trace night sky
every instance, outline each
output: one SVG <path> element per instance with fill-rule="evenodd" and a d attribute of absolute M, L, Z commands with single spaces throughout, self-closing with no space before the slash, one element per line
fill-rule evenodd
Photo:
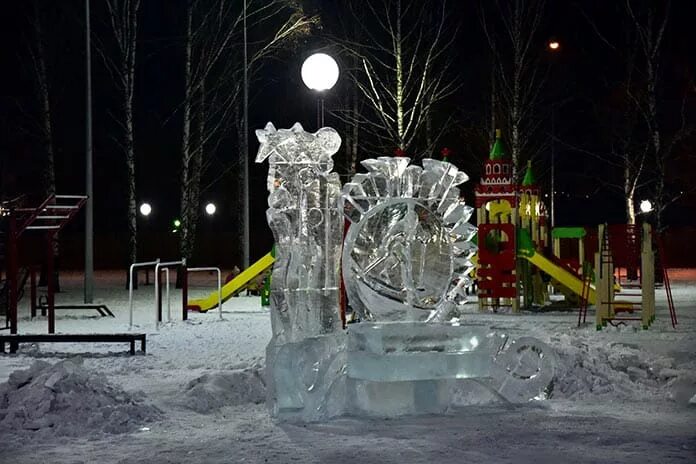
<path fill-rule="evenodd" d="M 617 81 L 622 70 L 613 53 L 600 41 L 579 8 L 592 18 L 598 28 L 618 39 L 616 3 L 599 0 L 578 2 L 547 1 L 547 12 L 539 34 L 540 50 L 548 39 L 555 38 L 562 44 L 562 53 L 541 57 L 549 79 L 539 102 L 549 127 L 551 105 L 557 103 L 556 134 L 563 143 L 557 145 L 557 184 L 562 192 L 557 199 L 557 224 L 561 225 L 585 225 L 623 221 L 622 197 L 598 181 L 607 168 L 567 147 L 578 146 L 590 151 L 600 149 L 603 131 L 595 110 L 598 101 L 610 108 L 613 96 L 607 82 Z M 139 218 L 141 258 L 177 256 L 177 239 L 169 226 L 178 213 L 181 116 L 177 109 L 183 94 L 183 60 L 184 0 L 143 0 L 140 14 L 135 101 L 135 127 L 138 200 L 151 202 L 155 211 L 148 219 Z M 5 199 L 21 193 L 38 203 L 43 195 L 40 179 L 42 153 L 33 128 L 38 113 L 27 49 L 31 1 L 11 0 L 4 3 L 0 23 L 0 195 Z M 84 39 L 84 2 L 80 0 L 42 1 L 37 2 L 50 22 L 44 26 L 51 41 L 46 51 L 51 81 L 58 193 L 81 193 L 84 189 L 85 100 Z M 490 56 L 480 24 L 477 1 L 449 1 L 448 16 L 461 25 L 450 51 L 462 86 L 439 110 L 456 116 L 456 125 L 441 141 L 455 153 L 450 159 L 473 178 L 465 189 L 467 200 L 479 175 L 479 159 L 486 155 L 486 142 L 471 137 L 472 129 L 485 127 Z M 328 38 L 338 23 L 335 0 L 304 1 L 305 12 L 322 15 L 322 25 L 271 62 L 250 90 L 250 160 L 254 159 L 258 144 L 252 131 L 271 120 L 278 127 L 288 127 L 298 120 L 309 130 L 316 129 L 315 98 L 299 79 L 302 60 L 316 50 L 331 49 Z M 93 52 L 96 267 L 122 266 L 126 239 L 125 165 L 113 142 L 115 97 L 110 79 L 97 52 Z M 202 194 L 202 202 L 215 201 L 219 211 L 213 218 L 202 216 L 195 262 L 203 264 L 219 263 L 225 265 L 238 263 L 236 193 L 238 148 L 233 136 L 221 142 L 220 161 L 209 175 L 211 179 L 224 170 L 228 173 Z M 696 112 L 696 64 L 694 20 L 696 16 L 696 1 L 672 1 L 672 13 L 665 38 L 661 95 L 670 112 L 681 105 L 683 94 L 689 94 L 686 107 L 693 126 Z M 266 199 L 265 180 L 267 166 L 251 164 L 252 260 L 266 252 L 273 242 L 265 220 Z M 84 227 L 82 215 L 64 233 L 64 266 L 80 267 L 82 257 L 81 235 Z M 673 206 L 667 221 L 674 227 L 696 226 L 696 195 L 692 193 Z M 696 145 L 693 137 L 671 175 L 677 179 L 694 179 Z M 548 191 L 549 151 L 544 148 L 534 162 L 540 184 Z M 104 9 L 101 0 L 92 0 L 92 27 L 95 35 L 105 34 Z M 326 100 L 327 110 L 340 108 L 348 84 L 341 80 Z M 328 111 L 325 125 L 344 128 Z M 392 153 L 363 153 L 365 157 Z M 341 153 L 337 155 L 337 166 L 341 166 Z M 666 119 L 675 127 L 680 121 Z M 540 135 L 550 135 L 547 126 Z"/>

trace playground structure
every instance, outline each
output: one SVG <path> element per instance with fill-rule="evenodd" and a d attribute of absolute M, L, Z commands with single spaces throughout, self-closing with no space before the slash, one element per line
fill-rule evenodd
<path fill-rule="evenodd" d="M 548 230 L 546 209 L 533 174 L 531 163 L 527 164 L 525 175 L 520 185 L 515 184 L 512 163 L 504 154 L 500 131 L 496 131 L 496 140 L 485 163 L 481 179 L 475 190 L 478 226 L 478 243 L 477 268 L 479 308 L 497 310 L 502 307 L 510 307 L 513 312 L 519 311 L 521 302 L 528 310 L 534 305 L 543 306 L 549 299 L 547 281 L 556 290 L 560 291 L 570 303 L 580 307 L 578 323 L 585 322 L 588 304 L 596 306 L 596 326 L 598 330 L 608 325 L 638 320 L 646 330 L 655 319 L 655 244 L 660 245 L 654 238 L 650 225 L 600 225 L 596 234 L 581 227 L 565 227 Z M 663 272 L 672 326 L 677 324 L 666 267 L 663 262 Z M 561 257 L 561 239 L 574 241 L 577 245 L 577 257 Z M 622 280 L 621 270 L 625 271 L 626 280 Z M 552 255 L 545 254 L 550 247 Z M 634 316 L 639 311 L 640 317 Z"/>
<path fill-rule="evenodd" d="M 102 315 L 113 315 L 105 305 L 55 305 L 54 247 L 56 236 L 75 216 L 86 202 L 87 197 L 82 195 L 51 195 L 36 207 L 24 207 L 15 202 L 2 204 L 2 219 L 6 226 L 5 236 L 6 272 L 5 287 L 7 291 L 7 325 L 11 333 L 0 335 L 0 352 L 5 352 L 5 344 L 9 344 L 9 351 L 14 354 L 20 344 L 42 342 L 60 343 L 64 342 L 101 343 L 128 342 L 130 346 L 129 354 L 135 354 L 135 344 L 138 340 L 141 345 L 141 352 L 145 353 L 146 335 L 135 333 L 80 334 L 56 333 L 55 322 L 55 309 L 95 309 Z M 25 275 L 31 275 L 31 314 L 34 318 L 38 307 L 48 318 L 48 334 L 18 334 L 18 301 L 27 279 L 20 277 L 19 255 L 20 243 L 28 234 L 42 234 L 45 241 L 45 250 L 47 291 L 45 303 L 37 304 L 36 266 L 27 266 Z"/>
<path fill-rule="evenodd" d="M 46 277 L 47 281 L 46 303 L 42 307 L 42 312 L 46 311 L 48 318 L 48 334 L 55 334 L 55 317 L 54 246 L 57 234 L 62 229 L 72 220 L 86 202 L 87 197 L 83 195 L 51 195 L 36 207 L 19 207 L 11 204 L 3 214 L 7 221 L 6 254 L 7 264 L 6 269 L 7 295 L 7 317 L 11 334 L 17 334 L 17 309 L 20 287 L 19 271 L 19 252 L 20 242 L 26 234 L 37 233 L 43 233 L 45 242 Z M 35 311 L 35 284 L 32 284 L 32 307 Z"/>
<path fill-rule="evenodd" d="M 259 276 L 269 271 L 275 260 L 272 252 L 265 255 L 235 277 L 224 284 L 217 292 L 213 292 L 204 298 L 189 300 L 187 304 L 189 310 L 193 310 L 201 312 L 206 312 L 220 305 L 232 297 L 238 294 L 244 290 Z"/>

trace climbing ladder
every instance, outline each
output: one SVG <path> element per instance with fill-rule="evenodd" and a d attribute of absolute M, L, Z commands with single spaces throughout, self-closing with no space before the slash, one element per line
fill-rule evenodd
<path fill-rule="evenodd" d="M 587 263 L 584 263 L 582 268 L 583 276 L 583 284 L 580 299 L 580 305 L 578 317 L 578 327 L 586 323 L 587 310 L 588 310 L 591 285 L 593 281 L 593 274 L 591 266 Z"/>
<path fill-rule="evenodd" d="M 678 323 L 671 288 L 671 284 L 668 273 L 668 269 L 666 261 L 666 256 L 662 237 L 659 233 L 656 237 L 657 241 L 658 250 L 663 277 L 663 282 L 667 298 L 672 327 L 675 328 Z"/>

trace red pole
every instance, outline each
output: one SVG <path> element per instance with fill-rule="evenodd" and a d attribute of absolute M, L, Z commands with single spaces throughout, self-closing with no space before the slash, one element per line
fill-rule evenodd
<path fill-rule="evenodd" d="M 55 319 L 54 296 L 54 267 L 53 244 L 54 236 L 50 233 L 48 233 L 46 238 L 47 248 L 47 295 L 48 317 L 48 333 L 51 334 L 55 333 Z"/>
<path fill-rule="evenodd" d="M 9 302 L 8 311 L 10 318 L 10 334 L 17 334 L 17 306 L 18 300 L 17 289 L 18 243 L 19 238 L 17 232 L 17 227 L 16 218 L 13 212 L 10 212 L 9 224 L 8 247 L 8 270 L 7 277 Z"/>
<path fill-rule="evenodd" d="M 158 283 L 157 306 L 158 318 L 158 322 L 162 322 L 162 281 L 161 277 L 162 271 L 161 269 L 156 272 L 157 273 L 156 278 Z"/>
<path fill-rule="evenodd" d="M 183 273 L 182 280 L 182 320 L 188 320 L 188 273 L 187 269 L 186 260 L 184 259 L 181 267 L 180 268 Z"/>
<path fill-rule="evenodd" d="M 37 293 L 36 270 L 35 266 L 30 266 L 30 298 L 31 318 L 36 318 L 36 312 L 37 304 L 36 306 Z"/>

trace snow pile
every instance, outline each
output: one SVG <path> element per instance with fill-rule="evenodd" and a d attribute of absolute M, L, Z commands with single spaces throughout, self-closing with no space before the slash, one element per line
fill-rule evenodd
<path fill-rule="evenodd" d="M 108 382 L 104 377 L 94 374 L 82 367 L 82 359 L 76 358 L 57 363 L 53 365 L 42 361 L 35 361 L 28 370 L 19 370 L 12 373 L 6 383 L 0 384 L 0 430 L 16 431 L 29 430 L 46 432 L 66 436 L 78 436 L 95 432 L 122 433 L 135 430 L 144 423 L 160 419 L 161 413 L 157 408 L 144 404 L 133 396 Z"/>
<path fill-rule="evenodd" d="M 685 404 L 696 389 L 696 383 L 688 366 L 676 366 L 674 358 L 626 344 L 613 342 L 605 343 L 574 338 L 567 335 L 563 335 L 552 342 L 557 352 L 559 362 L 557 378 L 554 383 L 552 397 L 573 400 L 599 399 L 604 400 L 669 400 Z"/>
<path fill-rule="evenodd" d="M 235 406 L 247 403 L 261 403 L 265 401 L 266 393 L 266 387 L 259 368 L 249 368 L 241 370 L 224 371 L 206 374 L 189 382 L 183 393 L 182 403 L 188 408 L 203 414 L 207 414 L 226 406 Z"/>

